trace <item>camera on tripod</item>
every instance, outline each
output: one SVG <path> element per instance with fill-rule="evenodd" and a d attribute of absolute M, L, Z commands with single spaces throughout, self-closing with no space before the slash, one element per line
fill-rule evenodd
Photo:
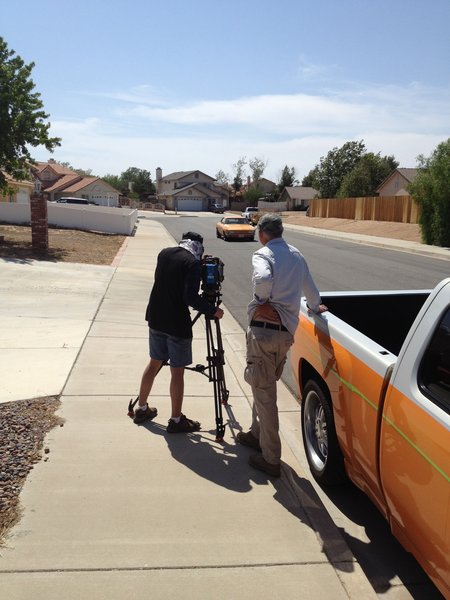
<path fill-rule="evenodd" d="M 221 289 L 221 284 L 224 279 L 224 264 L 220 258 L 207 255 L 205 255 L 202 260 L 201 279 L 201 288 L 203 292 L 203 297 L 217 304 L 221 295 L 220 291 Z"/>

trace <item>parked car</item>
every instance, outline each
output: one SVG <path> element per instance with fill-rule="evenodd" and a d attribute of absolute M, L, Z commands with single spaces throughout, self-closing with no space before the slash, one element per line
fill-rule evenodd
<path fill-rule="evenodd" d="M 211 207 L 211 210 L 213 213 L 222 214 L 225 212 L 225 207 L 222 205 L 217 204 L 213 204 Z"/>
<path fill-rule="evenodd" d="M 392 532 L 408 552 L 412 553 L 445 597 L 450 597 L 450 277 L 431 290 L 371 291 L 322 293 L 322 300 L 329 310 L 320 316 L 310 313 L 304 299 L 301 306 L 300 319 L 291 351 L 291 362 L 302 399 L 301 422 L 304 447 L 310 470 L 317 481 L 323 485 L 337 484 L 349 478 L 369 497 L 387 520 Z"/>
<path fill-rule="evenodd" d="M 216 234 L 217 238 L 223 238 L 224 240 L 241 239 L 254 240 L 255 230 L 253 226 L 243 217 L 223 217 L 220 222 L 217 223 L 216 228 Z"/>
<path fill-rule="evenodd" d="M 57 200 L 56 202 L 59 203 L 73 204 L 82 205 L 97 205 L 96 203 L 88 200 L 84 198 L 72 197 L 68 197 L 66 198 L 62 198 Z"/>
<path fill-rule="evenodd" d="M 251 218 L 252 214 L 256 213 L 260 210 L 256 207 L 246 207 L 244 213 L 243 211 L 241 216 L 247 219 L 247 221 L 251 221 Z"/>

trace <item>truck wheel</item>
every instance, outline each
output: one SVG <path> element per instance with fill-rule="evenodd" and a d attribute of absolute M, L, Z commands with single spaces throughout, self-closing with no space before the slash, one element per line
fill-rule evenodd
<path fill-rule="evenodd" d="M 310 469 L 317 482 L 326 485 L 334 485 L 347 482 L 347 476 L 345 470 L 343 456 L 337 440 L 331 401 L 328 395 L 316 381 L 311 380 L 305 385 L 301 408 L 301 419 L 303 442 L 306 455 Z"/>

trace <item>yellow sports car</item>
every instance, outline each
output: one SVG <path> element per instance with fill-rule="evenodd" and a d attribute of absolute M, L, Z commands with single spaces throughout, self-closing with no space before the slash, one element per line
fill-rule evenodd
<path fill-rule="evenodd" d="M 254 241 L 255 229 L 244 217 L 224 217 L 216 224 L 216 232 L 217 238 L 222 238 L 225 240 L 231 240 L 244 239 Z"/>

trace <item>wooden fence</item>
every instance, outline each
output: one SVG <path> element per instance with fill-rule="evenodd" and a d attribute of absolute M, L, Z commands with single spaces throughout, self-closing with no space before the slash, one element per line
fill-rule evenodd
<path fill-rule="evenodd" d="M 263 211 L 270 212 L 282 212 L 286 210 L 287 205 L 287 201 L 279 202 L 271 202 L 260 200 L 258 200 L 251 205 L 257 207 Z M 245 201 L 235 201 L 230 199 L 230 211 L 239 211 L 243 212 L 247 206 L 250 206 L 250 203 Z"/>
<path fill-rule="evenodd" d="M 314 217 L 343 218 L 343 219 L 385 221 L 408 223 L 418 224 L 419 208 L 410 195 L 406 196 L 365 197 L 353 198 L 312 199 L 309 203 L 309 216 Z"/>

